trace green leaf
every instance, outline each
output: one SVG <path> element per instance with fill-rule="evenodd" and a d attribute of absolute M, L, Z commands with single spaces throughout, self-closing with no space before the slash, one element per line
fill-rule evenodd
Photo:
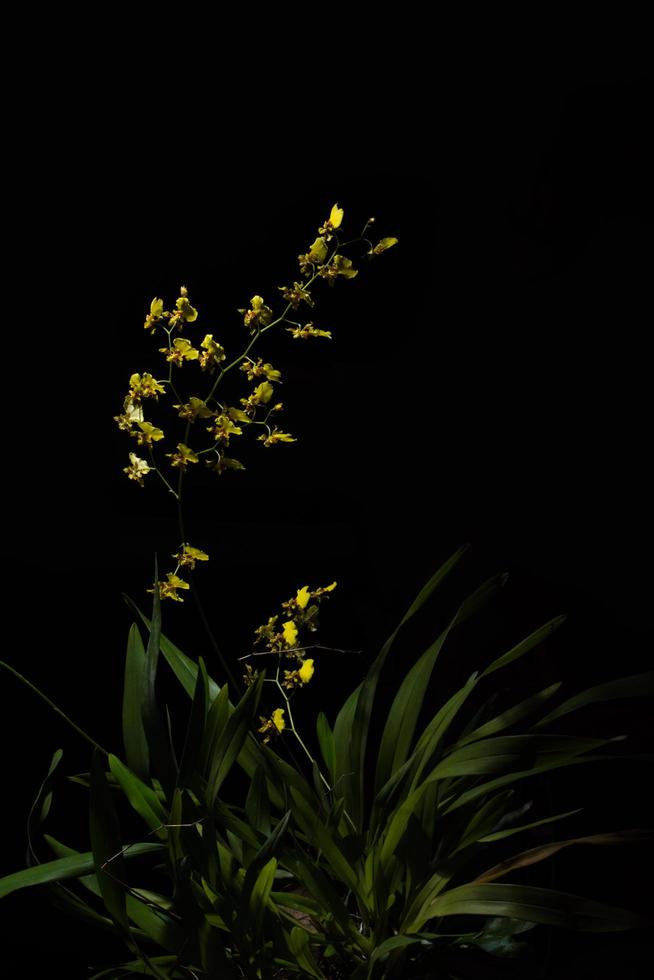
<path fill-rule="evenodd" d="M 292 809 L 294 818 L 301 829 L 313 846 L 322 851 L 324 857 L 329 864 L 333 875 L 343 883 L 355 894 L 360 896 L 361 891 L 360 882 L 349 861 L 346 857 L 336 839 L 337 833 L 336 829 L 329 830 L 322 822 L 306 799 L 291 787 Z"/>
<path fill-rule="evenodd" d="M 152 830 L 156 831 L 159 838 L 164 841 L 167 837 L 167 832 L 163 826 L 167 820 L 167 814 L 155 791 L 141 780 L 133 773 L 115 756 L 110 754 L 109 759 L 110 769 L 132 807 L 143 819 Z"/>
<path fill-rule="evenodd" d="M 266 671 L 262 671 L 253 684 L 249 687 L 232 714 L 223 732 L 220 733 L 211 763 L 207 788 L 207 805 L 213 807 L 220 787 L 240 752 L 247 737 L 259 704 L 262 686 Z"/>
<path fill-rule="evenodd" d="M 506 916 L 517 919 L 582 931 L 603 932 L 652 927 L 652 920 L 640 914 L 612 906 L 579 896 L 552 890 L 523 885 L 495 884 L 473 884 L 460 886 L 440 895 L 422 910 L 414 922 L 405 927 L 406 931 L 419 930 L 425 922 L 433 918 L 452 915 Z"/>
<path fill-rule="evenodd" d="M 424 770 L 429 766 L 435 753 L 443 741 L 446 734 L 461 708 L 477 685 L 480 676 L 475 672 L 470 677 L 464 686 L 452 695 L 431 720 L 418 740 L 413 756 L 412 764 L 409 771 L 412 775 L 410 786 L 410 792 L 418 786 Z"/>
<path fill-rule="evenodd" d="M 95 870 L 104 904 L 109 914 L 123 933 L 127 942 L 131 944 L 126 911 L 125 892 L 122 884 L 125 880 L 123 854 L 118 823 L 111 792 L 105 777 L 104 767 L 100 753 L 96 749 L 92 756 L 90 798 L 90 836 Z"/>
<path fill-rule="evenodd" d="M 370 958 L 368 977 L 372 978 L 375 964 L 388 956 L 391 952 L 406 948 L 413 945 L 419 944 L 424 945 L 426 941 L 423 934 L 409 936 L 405 935 L 395 935 L 388 938 L 375 947 Z"/>
<path fill-rule="evenodd" d="M 271 834 L 270 808 L 264 769 L 260 768 L 256 770 L 247 793 L 245 808 L 246 815 L 249 823 L 254 829 L 266 835 Z"/>
<path fill-rule="evenodd" d="M 333 784 L 335 777 L 336 759 L 334 735 L 325 714 L 321 710 L 317 717 L 316 725 L 317 735 L 323 759 L 332 783 Z"/>
<path fill-rule="evenodd" d="M 133 894 L 126 893 L 126 909 L 129 919 L 138 925 L 138 935 L 153 940 L 161 947 L 171 952 L 177 952 L 182 947 L 184 938 L 176 922 L 168 916 L 168 912 L 172 906 L 172 901 L 158 893 L 143 889 L 133 889 Z M 48 836 L 48 841 L 56 854 L 62 857 L 77 856 L 77 851 Z M 80 878 L 80 883 L 94 895 L 101 896 L 97 875 L 91 875 Z M 128 848 L 124 854 L 125 859 L 130 859 L 132 848 Z M 159 850 L 162 845 L 149 845 Z M 135 935 L 135 930 L 131 926 L 131 932 Z"/>
<path fill-rule="evenodd" d="M 329 913 L 342 933 L 366 954 L 370 952 L 370 940 L 359 932 L 348 909 L 329 878 L 316 863 L 312 854 L 311 858 L 303 852 L 299 845 L 284 855 L 284 863 L 294 874 L 317 903 L 321 911 Z"/>
<path fill-rule="evenodd" d="M 645 831 L 634 830 L 605 833 L 579 837 L 538 846 L 527 850 L 511 857 L 494 866 L 475 879 L 475 883 L 489 882 L 501 877 L 518 868 L 526 867 L 546 859 L 564 848 L 578 844 L 601 846 L 630 843 L 639 843 L 645 840 L 654 839 L 654 831 Z"/>
<path fill-rule="evenodd" d="M 393 636 L 398 632 L 400 627 L 406 623 L 417 613 L 459 562 L 470 546 L 466 544 L 459 548 L 432 576 L 421 590 L 405 614 Z"/>
<path fill-rule="evenodd" d="M 334 730 L 337 765 L 336 778 L 342 777 L 344 781 L 346 808 L 357 830 L 361 831 L 364 811 L 364 786 L 365 752 L 373 704 L 380 673 L 389 651 L 400 629 L 412 619 L 456 565 L 467 549 L 466 545 L 455 552 L 433 575 L 412 603 L 396 629 L 387 640 L 373 663 L 370 667 L 363 682 L 349 698 L 337 718 Z"/>
<path fill-rule="evenodd" d="M 95 867 L 92 853 L 87 851 L 82 854 L 77 854 L 73 857 L 54 861 L 47 861 L 32 868 L 26 868 L 21 871 L 16 871 L 0 879 L 0 899 L 22 888 L 30 888 L 34 885 L 44 885 L 54 881 L 64 881 L 68 878 L 79 878 L 93 873 Z M 126 852 L 125 857 L 134 858 L 152 851 L 161 851 L 161 844 L 136 844 Z"/>
<path fill-rule="evenodd" d="M 207 718 L 209 690 L 207 673 L 204 661 L 200 656 L 198 666 L 195 688 L 180 765 L 178 781 L 178 786 L 197 786 L 199 774 L 197 767 L 197 761 L 201 756 L 204 745 L 205 729 Z"/>
<path fill-rule="evenodd" d="M 559 615 L 546 623 L 504 654 L 493 661 L 483 672 L 481 676 L 484 677 L 508 665 L 541 644 L 545 640 L 566 620 L 566 615 Z"/>
<path fill-rule="evenodd" d="M 160 644 L 161 652 L 186 693 L 192 698 L 194 693 L 197 676 L 198 666 L 162 634 Z M 242 747 L 237 760 L 248 776 L 252 777 L 257 768 L 262 764 L 262 746 L 251 733 Z M 280 810 L 285 809 L 283 797 L 274 784 L 269 784 L 268 789 L 270 800 Z M 128 606 L 137 614 L 148 630 L 151 630 L 151 622 L 128 596 L 122 595 Z M 209 675 L 209 700 L 212 706 L 221 689 Z M 229 704 L 230 714 L 235 709 Z M 208 729 L 211 723 L 209 718 L 207 723 Z"/>
<path fill-rule="evenodd" d="M 161 714 L 157 703 L 155 686 L 161 639 L 161 601 L 158 587 L 153 590 L 153 604 L 152 621 L 145 656 L 144 670 L 145 674 L 144 693 L 142 708 L 143 725 L 149 749 L 150 762 L 165 789 L 167 796 L 170 797 L 177 782 L 177 770 L 167 738 Z M 155 558 L 155 583 L 158 578 L 158 566 Z"/>
<path fill-rule="evenodd" d="M 201 757 L 201 770 L 204 776 L 208 777 L 210 764 L 215 752 L 216 747 L 219 738 L 223 733 L 233 708 L 230 704 L 228 694 L 228 685 L 224 684 L 210 706 L 206 724 L 205 737 L 202 748 Z M 254 770 L 255 775 L 259 770 L 258 768 Z"/>
<path fill-rule="evenodd" d="M 595 686 L 578 693 L 555 708 L 535 725 L 537 729 L 550 723 L 557 718 L 592 703 L 602 702 L 610 700 L 644 696 L 648 697 L 654 695 L 654 670 L 621 678 Z"/>
<path fill-rule="evenodd" d="M 419 715 L 436 660 L 455 621 L 450 624 L 422 655 L 406 676 L 395 697 L 389 712 L 382 736 L 377 761 L 374 792 L 375 796 L 388 780 L 407 760 Z"/>
<path fill-rule="evenodd" d="M 476 841 L 486 833 L 490 833 L 497 825 L 500 818 L 506 815 L 509 802 L 515 794 L 515 790 L 508 790 L 501 793 L 490 795 L 488 799 L 474 810 L 468 823 L 465 827 L 460 820 L 455 824 L 452 834 L 457 833 L 459 843 L 455 848 L 453 843 L 451 849 L 452 854 Z"/>
<path fill-rule="evenodd" d="M 120 980 L 124 975 L 124 971 L 135 974 L 142 975 L 155 976 L 167 980 L 179 974 L 172 974 L 165 971 L 165 967 L 169 966 L 174 967 L 179 958 L 175 954 L 147 957 L 150 968 L 141 958 L 125 962 L 116 967 L 106 969 L 92 975 L 88 980 L 100 980 L 104 978 L 108 980 Z"/>
<path fill-rule="evenodd" d="M 455 744 L 454 748 L 459 748 L 472 742 L 480 740 L 493 735 L 514 725 L 540 708 L 542 704 L 551 698 L 561 686 L 561 681 L 551 685 L 503 712 L 460 739 Z"/>
<path fill-rule="evenodd" d="M 444 758 L 426 778 L 426 782 L 438 779 L 459 776 L 500 774 L 531 768 L 538 769 L 556 759 L 563 759 L 588 752 L 606 745 L 611 740 L 595 738 L 567 736 L 514 735 L 489 738 L 457 748 Z"/>
<path fill-rule="evenodd" d="M 510 836 L 553 822 L 557 821 L 582 812 L 583 807 L 569 811 L 554 815 L 525 824 L 489 833 L 475 839 L 480 843 L 489 843 L 504 839 Z"/>
<path fill-rule="evenodd" d="M 242 901 L 247 904 L 255 882 L 262 868 L 268 864 L 271 858 L 277 856 L 282 838 L 286 830 L 291 814 L 290 809 L 284 815 L 275 828 L 269 835 L 248 866 L 243 884 Z"/>
<path fill-rule="evenodd" d="M 125 664 L 122 712 L 122 731 L 127 763 L 130 769 L 143 780 L 148 780 L 150 763 L 148 746 L 144 728 L 142 714 L 144 705 L 146 678 L 146 652 L 137 626 L 134 622 L 129 630 Z"/>
<path fill-rule="evenodd" d="M 525 947 L 525 943 L 516 941 L 514 937 L 534 928 L 536 924 L 506 917 L 495 917 L 487 920 L 482 932 L 472 937 L 471 941 L 477 946 L 494 956 L 513 957 L 521 953 Z"/>
<path fill-rule="evenodd" d="M 261 934 L 264 914 L 267 908 L 277 866 L 277 859 L 273 857 L 260 870 L 253 886 L 249 900 L 249 919 L 253 928 L 254 936 L 258 938 Z"/>
<path fill-rule="evenodd" d="M 460 808 L 467 805 L 497 789 L 553 769 L 596 762 L 603 763 L 617 757 L 600 755 L 598 756 L 587 756 L 579 758 L 555 757 L 546 762 L 542 762 L 538 768 L 532 768 L 510 773 L 482 783 L 465 790 L 458 792 L 443 802 L 442 811 L 443 815 L 451 813 Z M 605 742 L 614 741 L 610 739 Z"/>
<path fill-rule="evenodd" d="M 50 809 L 52 798 L 52 792 L 51 788 L 56 770 L 63 756 L 63 749 L 57 749 L 53 755 L 46 776 L 43 780 L 28 814 L 27 827 L 28 848 L 26 858 L 27 865 L 39 862 L 34 848 L 33 838 L 37 830 L 47 817 Z"/>
<path fill-rule="evenodd" d="M 324 980 L 325 974 L 317 967 L 310 948 L 310 935 L 304 929 L 299 926 L 294 926 L 291 930 L 290 934 L 287 938 L 289 949 L 297 965 L 302 971 L 302 975 Z"/>

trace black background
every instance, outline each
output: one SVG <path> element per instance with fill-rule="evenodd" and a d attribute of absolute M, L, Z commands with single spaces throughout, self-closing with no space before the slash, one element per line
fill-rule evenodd
<path fill-rule="evenodd" d="M 173 300 L 183 282 L 200 312 L 199 331 L 211 331 L 236 353 L 245 333 L 236 310 L 258 292 L 268 299 L 296 273 L 296 255 L 307 248 L 334 201 L 344 207 L 346 228 L 354 232 L 374 213 L 378 235 L 398 235 L 401 244 L 319 298 L 315 321 L 335 334 L 332 342 L 302 343 L 271 335 L 262 352 L 284 371 L 284 424 L 299 442 L 266 450 L 251 441 L 240 454 L 247 472 L 202 480 L 188 492 L 187 537 L 212 555 L 196 580 L 221 647 L 231 659 L 248 650 L 252 630 L 302 584 L 340 583 L 323 614 L 323 641 L 362 653 L 324 656 L 305 702 L 306 722 L 322 707 L 331 718 L 424 580 L 463 541 L 473 546 L 448 598 L 455 601 L 493 572 L 509 570 L 512 578 L 491 613 L 443 666 L 447 682 L 560 611 L 570 620 L 542 657 L 515 677 L 537 689 L 529 671 L 578 687 L 648 668 L 652 650 L 651 389 L 652 154 L 648 139 L 652 108 L 651 80 L 635 64 L 612 71 L 553 71 L 445 85 L 429 99 L 422 77 L 389 94 L 370 75 L 354 90 L 330 89 L 314 112 L 280 103 L 262 87 L 249 103 L 235 107 L 223 85 L 219 109 L 200 128 L 187 101 L 168 102 L 155 88 L 116 104 L 100 94 L 85 111 L 76 85 L 43 90 L 17 153 L 7 201 L 11 245 L 5 294 L 5 517 L 3 533 L 5 660 L 29 677 L 104 745 L 119 751 L 121 674 L 129 616 L 121 591 L 145 605 L 155 550 L 162 560 L 179 545 L 171 502 L 151 477 L 142 491 L 121 474 L 132 445 L 114 424 L 131 371 L 158 370 L 157 343 L 141 327 L 152 296 Z M 65 747 L 64 772 L 88 769 L 87 747 L 33 695 L 4 672 L 2 730 L 7 872 L 22 867 L 26 812 L 56 746 Z M 68 963 L 67 976 L 84 976 L 89 957 L 75 925 L 22 892 L 5 902 L 16 921 L 3 944 L 9 963 L 36 977 L 45 966 Z M 647 908 L 651 856 L 622 849 L 590 858 L 561 856 L 556 870 L 561 887 L 632 907 Z M 567 785 L 589 805 L 593 830 L 652 825 L 643 765 L 614 764 L 599 787 Z M 59 781 L 50 832 L 86 848 L 83 791 Z M 190 601 L 166 608 L 164 630 L 190 655 L 212 657 Z M 651 744 L 649 713 L 637 702 L 600 715 L 599 730 L 630 733 L 634 749 Z M 639 936 L 575 939 L 574 956 L 601 949 L 604 960 L 638 958 Z M 390 692 L 403 670 L 394 663 L 385 688 Z M 572 961 L 560 940 L 560 977 Z"/>

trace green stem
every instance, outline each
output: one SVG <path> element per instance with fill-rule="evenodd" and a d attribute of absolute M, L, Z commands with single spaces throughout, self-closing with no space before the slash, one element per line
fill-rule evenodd
<path fill-rule="evenodd" d="M 110 755 L 105 749 L 74 722 L 52 701 L 44 693 L 25 677 L 4 661 L 0 661 L 0 666 L 5 668 L 16 677 L 30 688 L 87 741 L 106 756 Z"/>

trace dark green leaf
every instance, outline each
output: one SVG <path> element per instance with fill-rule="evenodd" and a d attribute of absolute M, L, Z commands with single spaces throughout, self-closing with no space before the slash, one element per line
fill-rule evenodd
<path fill-rule="evenodd" d="M 618 699 L 644 696 L 648 697 L 654 695 L 654 670 L 640 674 L 621 678 L 592 687 L 575 695 L 557 707 L 537 723 L 535 727 L 540 728 L 550 723 L 557 718 L 590 704 Z"/>
<path fill-rule="evenodd" d="M 124 890 L 125 872 L 120 833 L 112 796 L 105 776 L 104 765 L 100 754 L 96 749 L 93 754 L 91 769 L 90 810 L 90 836 L 95 870 L 104 903 L 110 916 L 122 930 L 127 941 L 130 943 Z"/>
<path fill-rule="evenodd" d="M 148 746 L 143 723 L 143 713 L 146 688 L 146 652 L 137 625 L 133 624 L 129 631 L 125 664 L 122 715 L 122 731 L 128 767 L 143 780 L 148 779 L 150 762 Z"/>
<path fill-rule="evenodd" d="M 27 830 L 28 846 L 26 860 L 28 865 L 38 862 L 34 846 L 34 837 L 39 827 L 46 819 L 50 809 L 52 798 L 52 785 L 56 769 L 62 759 L 63 749 L 57 749 L 54 754 L 50 763 L 48 771 L 40 787 L 36 797 L 29 812 L 27 824 Z"/>

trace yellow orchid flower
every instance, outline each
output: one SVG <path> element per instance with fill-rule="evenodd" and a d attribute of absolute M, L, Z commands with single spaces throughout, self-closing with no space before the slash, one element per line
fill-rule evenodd
<path fill-rule="evenodd" d="M 298 630 L 296 624 L 292 619 L 282 624 L 283 628 L 282 632 L 283 638 L 289 648 L 296 646 L 298 637 Z"/>
<path fill-rule="evenodd" d="M 311 679 L 314 673 L 314 659 L 306 659 L 298 670 L 297 672 L 303 684 L 307 684 Z"/>

